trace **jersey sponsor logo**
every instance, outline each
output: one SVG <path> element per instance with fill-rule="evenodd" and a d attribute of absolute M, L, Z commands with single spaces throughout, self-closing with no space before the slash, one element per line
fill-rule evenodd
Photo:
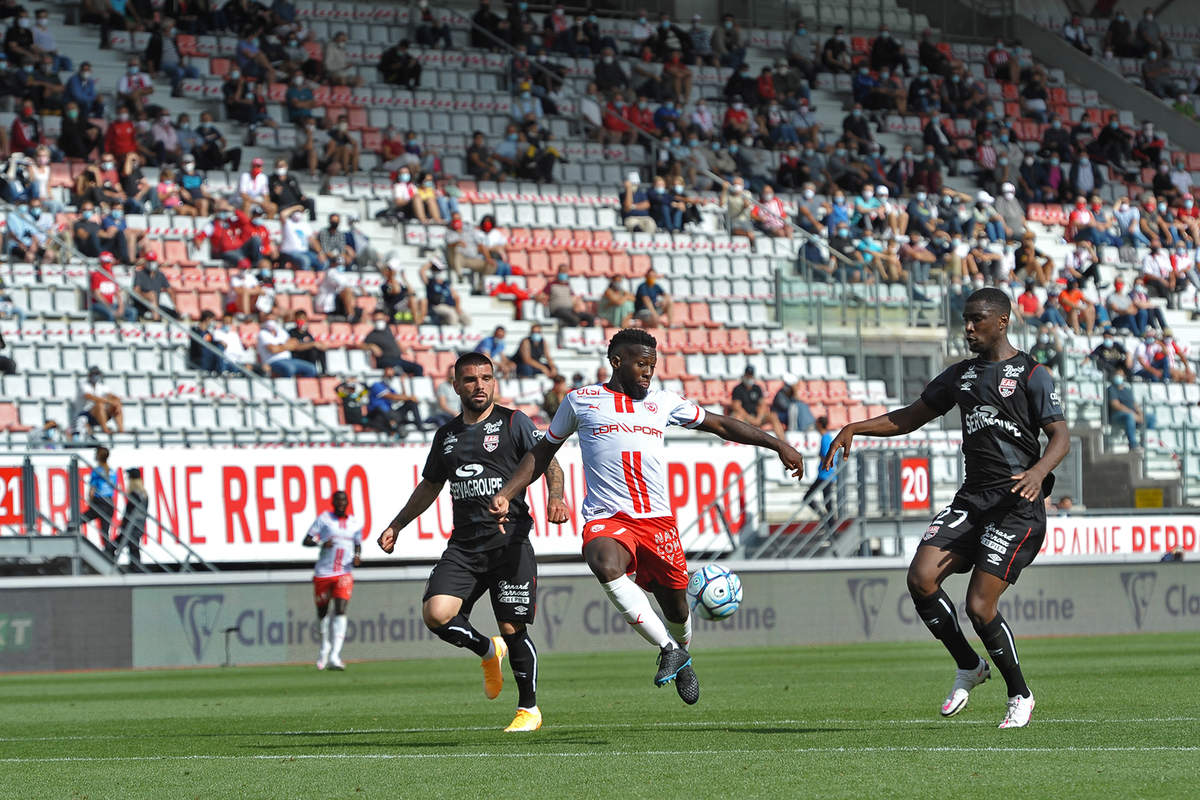
<path fill-rule="evenodd" d="M 486 478 L 477 478 L 461 481 L 452 481 L 450 487 L 450 492 L 452 499 L 457 500 L 468 499 L 478 497 L 490 497 L 496 494 L 502 487 L 505 481 L 504 477 L 488 477 Z"/>
<path fill-rule="evenodd" d="M 497 586 L 497 601 L 505 604 L 528 605 L 532 604 L 532 581 L 516 584 L 500 579 Z"/>
<path fill-rule="evenodd" d="M 174 603 L 189 645 L 197 661 L 200 661 L 207 644 L 216 628 L 217 623 L 224 600 L 224 594 L 189 594 L 173 596 Z"/>
<path fill-rule="evenodd" d="M 456 435 L 450 434 L 443 441 L 443 455 L 448 455 L 452 453 L 457 440 Z"/>
<path fill-rule="evenodd" d="M 1004 378 L 1014 378 L 1018 377 L 1026 370 L 1024 365 L 1020 366 L 1004 365 Z"/>
<path fill-rule="evenodd" d="M 980 541 L 981 545 L 994 551 L 1000 554 L 1006 553 L 1014 538 L 1015 534 L 1008 534 L 998 529 L 994 523 L 988 523 L 982 536 Z"/>
<path fill-rule="evenodd" d="M 645 425 L 630 425 L 626 423 L 611 423 L 607 424 L 597 425 L 592 428 L 592 436 L 595 438 L 605 436 L 611 433 L 629 433 L 650 436 L 655 438 L 662 439 L 664 434 L 662 430 L 654 427 Z"/>
<path fill-rule="evenodd" d="M 987 558 L 987 562 L 997 567 L 1001 562 L 1003 557 L 999 554 L 994 552 L 988 554 Z"/>
<path fill-rule="evenodd" d="M 999 391 L 1000 395 L 1007 398 L 1011 396 L 1015 393 L 1017 386 L 1017 380 L 1010 378 L 1002 378 L 999 383 Z"/>
<path fill-rule="evenodd" d="M 1052 391 L 1050 394 L 1050 398 L 1052 405 L 1059 406 L 1061 405 L 1061 399 L 1060 394 L 1056 391 Z"/>
<path fill-rule="evenodd" d="M 459 467 L 455 470 L 456 476 L 462 478 L 472 478 L 481 475 L 484 470 L 483 466 L 479 464 L 467 464 Z"/>
<path fill-rule="evenodd" d="M 495 434 L 490 435 L 486 435 L 483 437 L 482 444 L 483 448 L 488 452 L 493 452 L 499 447 L 499 435 Z"/>
<path fill-rule="evenodd" d="M 503 420 L 497 420 L 497 421 L 486 423 L 483 428 L 485 434 L 497 434 L 503 425 Z"/>
<path fill-rule="evenodd" d="M 889 580 L 885 578 L 872 578 L 862 579 L 856 578 L 847 580 L 847 586 L 852 599 L 858 610 L 860 622 L 865 637 L 869 638 L 876 625 Z"/>
<path fill-rule="evenodd" d="M 1156 583 L 1156 573 L 1152 571 L 1121 572 L 1121 580 L 1132 609 L 1136 627 L 1140 629 L 1146 619 Z"/>
<path fill-rule="evenodd" d="M 575 391 L 578 396 L 583 397 L 597 397 L 602 396 L 604 392 L 601 387 L 595 386 L 589 386 L 587 387 L 582 387 L 576 390 Z"/>
<path fill-rule="evenodd" d="M 979 378 L 976 372 L 974 366 L 970 366 L 960 377 L 961 380 L 973 380 Z"/>
<path fill-rule="evenodd" d="M 999 409 L 991 405 L 979 405 L 973 411 L 966 415 L 966 427 L 968 435 L 973 435 L 987 427 L 999 427 L 1010 434 L 1015 438 L 1021 438 L 1021 433 L 1017 425 L 1001 416 Z"/>

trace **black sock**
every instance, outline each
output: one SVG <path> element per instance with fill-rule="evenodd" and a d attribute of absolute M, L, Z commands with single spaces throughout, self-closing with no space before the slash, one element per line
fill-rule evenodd
<path fill-rule="evenodd" d="M 953 603 L 943 590 L 939 589 L 936 593 L 920 599 L 914 598 L 915 607 L 918 615 L 936 638 L 940 640 L 955 660 L 959 669 L 973 669 L 978 666 L 980 659 L 965 638 L 959 624 Z"/>
<path fill-rule="evenodd" d="M 518 687 L 519 694 L 518 707 L 530 709 L 536 706 L 537 662 L 537 650 L 525 630 L 515 634 L 504 634 L 503 637 L 509 648 L 508 656 L 513 675 Z"/>
<path fill-rule="evenodd" d="M 441 639 L 457 647 L 469 649 L 481 658 L 487 655 L 491 645 L 490 639 L 473 628 L 465 616 L 459 614 L 444 625 L 430 629 Z"/>
<path fill-rule="evenodd" d="M 1003 617 L 998 613 L 991 621 L 975 628 L 992 660 L 1000 670 L 1006 682 L 1009 697 L 1031 695 L 1020 668 L 1014 638 L 1009 627 Z"/>

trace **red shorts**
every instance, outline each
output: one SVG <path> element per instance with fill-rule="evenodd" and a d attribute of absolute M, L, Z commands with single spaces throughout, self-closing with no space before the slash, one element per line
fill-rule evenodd
<path fill-rule="evenodd" d="M 319 577 L 313 577 L 313 583 L 314 599 L 317 606 L 324 606 L 328 604 L 331 597 L 346 600 L 350 600 L 353 588 L 353 576 L 350 572 L 339 576 Z"/>
<path fill-rule="evenodd" d="M 631 556 L 628 574 L 636 573 L 635 582 L 643 588 L 649 588 L 651 583 L 671 589 L 686 589 L 689 579 L 685 555 L 679 539 L 676 520 L 672 517 L 636 519 L 623 514 L 609 518 L 592 520 L 586 524 L 583 533 L 584 547 L 595 538 L 611 538 L 623 546 Z"/>

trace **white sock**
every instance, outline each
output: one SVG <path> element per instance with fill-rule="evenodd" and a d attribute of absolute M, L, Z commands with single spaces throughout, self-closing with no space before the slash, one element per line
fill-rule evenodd
<path fill-rule="evenodd" d="M 482 657 L 481 661 L 486 661 L 495 657 L 496 653 L 495 643 L 493 638 L 489 637 L 488 640 L 488 652 Z"/>
<path fill-rule="evenodd" d="M 617 579 L 601 585 L 612 603 L 639 635 L 660 649 L 674 643 L 663 623 L 652 607 L 648 597 L 628 576 L 622 576 Z"/>
<path fill-rule="evenodd" d="M 689 646 L 692 634 L 691 618 L 689 613 L 688 618 L 682 623 L 678 623 L 666 620 L 666 626 L 671 635 L 678 644 L 686 650 Z"/>
<path fill-rule="evenodd" d="M 321 640 L 321 653 L 328 654 L 330 647 L 330 617 L 328 614 L 320 619 Z"/>
<path fill-rule="evenodd" d="M 331 660 L 336 661 L 341 661 L 340 655 L 344 641 L 347 625 L 347 618 L 345 614 L 334 616 L 332 624 L 332 643 Z"/>

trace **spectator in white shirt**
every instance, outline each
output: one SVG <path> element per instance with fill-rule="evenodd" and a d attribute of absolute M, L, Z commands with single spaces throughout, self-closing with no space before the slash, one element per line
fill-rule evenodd
<path fill-rule="evenodd" d="M 117 102 L 127 107 L 133 116 L 138 116 L 144 109 L 145 99 L 154 92 L 153 82 L 150 76 L 141 70 L 137 56 L 129 57 L 125 74 L 119 79 L 117 87 Z"/>
<path fill-rule="evenodd" d="M 395 223 L 414 217 L 413 201 L 416 194 L 416 187 L 413 182 L 410 169 L 406 166 L 401 166 L 398 172 L 397 180 L 393 187 L 392 205 L 377 214 L 377 218 Z"/>
<path fill-rule="evenodd" d="M 1176 276 L 1171 264 L 1171 260 L 1165 248 L 1160 246 L 1153 249 L 1142 260 L 1142 283 L 1159 297 L 1172 298 L 1176 289 Z"/>
<path fill-rule="evenodd" d="M 295 208 L 283 223 L 281 243 L 279 248 L 282 264 L 291 264 L 295 269 L 316 270 L 325 268 L 324 257 L 320 251 L 320 245 L 307 220 L 303 211 Z"/>
<path fill-rule="evenodd" d="M 249 172 L 243 172 L 239 178 L 238 191 L 243 213 L 249 214 L 254 205 L 261 206 L 269 217 L 274 217 L 278 210 L 276 204 L 271 201 L 269 190 L 269 180 L 263 169 L 263 160 L 259 158 L 254 158 Z"/>
<path fill-rule="evenodd" d="M 227 312 L 223 315 L 221 325 L 212 327 L 211 334 L 214 343 L 219 345 L 223 348 L 225 361 L 244 368 L 252 363 L 252 354 L 243 344 L 232 314 Z"/>
<path fill-rule="evenodd" d="M 296 358 L 290 354 L 300 342 L 290 337 L 276 313 L 272 314 L 260 330 L 256 342 L 256 347 L 260 364 L 270 372 L 271 377 L 317 377 L 316 366 L 311 362 Z"/>
<path fill-rule="evenodd" d="M 316 310 L 326 315 L 334 315 L 346 318 L 353 324 L 357 324 L 362 319 L 362 309 L 356 306 L 356 297 L 352 282 L 344 270 L 345 262 L 341 256 L 337 256 L 332 261 L 329 268 L 323 275 L 316 294 L 315 305 Z"/>
<path fill-rule="evenodd" d="M 234 273 L 229 279 L 230 288 L 225 298 L 225 311 L 233 313 L 244 319 L 254 314 L 261 315 L 269 312 L 274 306 L 273 291 L 261 284 L 252 270 L 248 268 Z"/>

